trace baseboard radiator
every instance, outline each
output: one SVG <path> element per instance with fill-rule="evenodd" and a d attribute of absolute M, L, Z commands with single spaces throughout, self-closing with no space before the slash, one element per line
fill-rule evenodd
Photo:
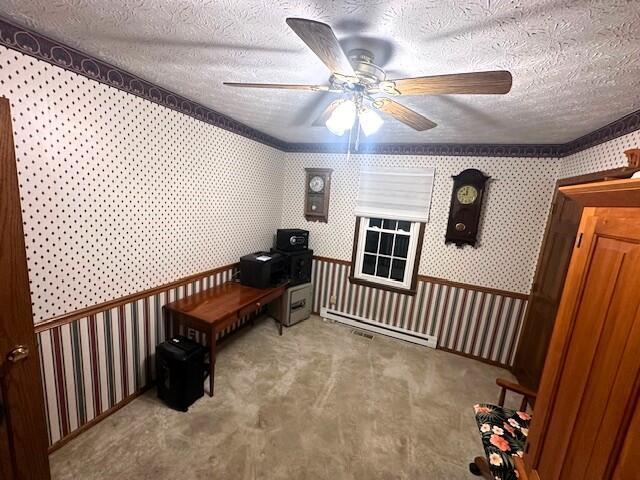
<path fill-rule="evenodd" d="M 345 313 L 332 309 L 322 307 L 320 311 L 321 317 L 328 319 L 357 328 L 370 331 L 379 334 L 432 348 L 437 348 L 437 337 L 432 336 L 378 322 L 362 317 Z"/>

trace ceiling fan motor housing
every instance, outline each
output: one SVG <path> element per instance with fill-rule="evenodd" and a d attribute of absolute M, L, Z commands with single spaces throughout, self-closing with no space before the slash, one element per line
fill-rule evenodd
<path fill-rule="evenodd" d="M 374 55 L 370 51 L 363 49 L 356 49 L 349 51 L 348 56 L 358 78 L 362 84 L 369 85 L 373 85 L 385 80 L 386 76 L 384 70 L 373 63 L 374 59 Z"/>

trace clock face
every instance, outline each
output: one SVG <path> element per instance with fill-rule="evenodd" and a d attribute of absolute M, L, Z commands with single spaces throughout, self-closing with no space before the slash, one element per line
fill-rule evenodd
<path fill-rule="evenodd" d="M 459 202 L 464 205 L 468 205 L 474 203 L 477 198 L 478 194 L 478 190 L 474 186 L 468 185 L 464 185 L 457 190 L 456 197 Z"/>
<path fill-rule="evenodd" d="M 324 179 L 320 176 L 316 176 L 312 177 L 309 183 L 309 187 L 312 191 L 317 193 L 322 191 L 324 187 Z"/>

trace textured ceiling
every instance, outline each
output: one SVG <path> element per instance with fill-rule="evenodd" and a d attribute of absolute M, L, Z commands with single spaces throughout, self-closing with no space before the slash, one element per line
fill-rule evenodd
<path fill-rule="evenodd" d="M 372 139 L 376 142 L 531 143 L 565 143 L 640 108 L 640 9 L 638 0 L 471 0 L 461 1 L 425 0 L 314 0 L 302 2 L 279 0 L 172 1 L 168 0 L 0 0 L 0 15 L 106 61 L 280 139 L 291 142 L 340 142 L 323 127 L 311 127 L 312 121 L 333 98 L 333 94 L 289 91 L 237 89 L 222 86 L 222 81 L 309 83 L 326 83 L 329 72 L 284 22 L 291 15 L 330 23 L 345 48 L 368 47 L 391 78 L 500 69 L 510 70 L 514 78 L 512 91 L 506 96 L 479 96 L 465 95 L 402 97 L 398 100 L 438 123 L 439 127 L 420 133 L 390 119 Z"/>

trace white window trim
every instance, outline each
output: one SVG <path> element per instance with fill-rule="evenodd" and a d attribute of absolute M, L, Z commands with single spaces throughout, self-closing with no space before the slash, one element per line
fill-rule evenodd
<path fill-rule="evenodd" d="M 358 234 L 355 266 L 354 271 L 354 278 L 398 289 L 407 290 L 411 290 L 415 268 L 416 257 L 421 222 L 412 222 L 410 231 L 409 233 L 410 237 L 403 282 L 391 279 L 387 279 L 373 275 L 362 273 L 366 233 L 369 229 L 381 232 L 394 233 L 399 233 L 393 230 L 386 230 L 383 228 L 369 228 L 369 217 L 359 217 L 360 225 Z"/>

